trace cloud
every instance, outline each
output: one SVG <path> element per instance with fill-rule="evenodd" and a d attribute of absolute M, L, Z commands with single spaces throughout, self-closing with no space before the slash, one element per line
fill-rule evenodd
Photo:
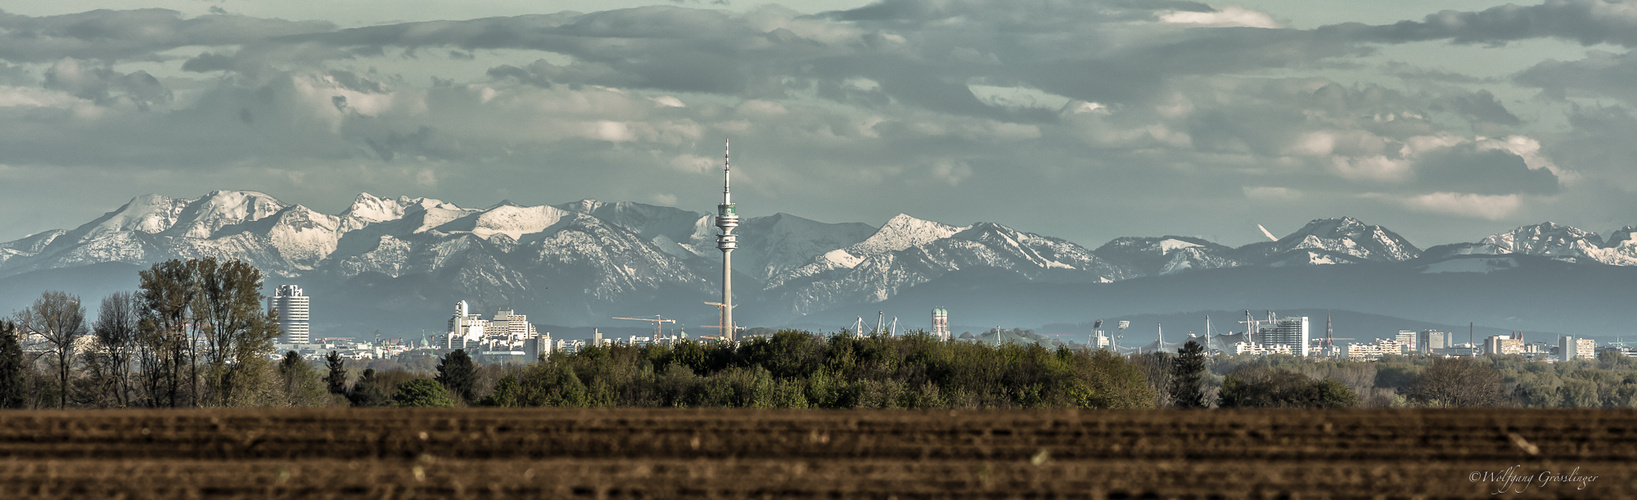
<path fill-rule="evenodd" d="M 1551 194 L 1559 191 L 1558 178 L 1547 169 L 1530 169 L 1522 157 L 1504 149 L 1480 149 L 1473 145 L 1464 145 L 1430 152 L 1420 158 L 1415 165 L 1416 188 L 1441 192 L 1455 192 L 1488 195 L 1525 194 Z"/>
<path fill-rule="evenodd" d="M 1409 208 L 1417 211 L 1491 220 L 1496 221 L 1510 217 L 1522 207 L 1521 197 L 1515 194 L 1503 195 L 1485 195 L 1465 193 L 1435 192 L 1423 195 L 1395 199 Z"/>
<path fill-rule="evenodd" d="M 1541 89 L 1546 96 L 1562 100 L 1571 96 L 1605 97 L 1623 100 L 1629 105 L 1637 105 L 1637 55 L 1632 52 L 1618 54 L 1597 50 L 1586 51 L 1586 58 L 1575 61 L 1564 61 L 1550 60 L 1541 62 L 1515 75 L 1514 80 L 1519 84 Z"/>
<path fill-rule="evenodd" d="M 1383 26 L 1371 26 L 1355 23 L 1327 26 L 1317 30 L 1322 34 L 1360 40 L 1394 43 L 1448 39 L 1461 44 L 1494 44 L 1534 38 L 1555 38 L 1574 41 L 1587 46 L 1605 43 L 1637 48 L 1637 9 L 1629 3 L 1598 0 L 1551 0 L 1536 6 L 1503 5 L 1476 12 L 1444 11 L 1428 15 L 1421 21 L 1405 21 Z"/>
<path fill-rule="evenodd" d="M 1041 213 L 1106 213 L 1144 205 L 1143 215 L 1093 224 L 1053 220 L 1033 229 L 1091 244 L 1091 235 L 1147 234 L 1159 220 L 1174 234 L 1211 234 L 1219 224 L 1299 224 L 1318 213 L 1419 221 L 1428 210 L 1508 217 L 1529 212 L 1524 200 L 1570 192 L 1576 174 L 1601 182 L 1634 178 L 1619 169 L 1636 125 L 1623 105 L 1573 111 L 1567 134 L 1540 124 L 1569 101 L 1519 99 L 1521 85 L 1567 96 L 1621 96 L 1627 55 L 1590 54 L 1585 61 L 1538 66 L 1509 80 L 1471 77 L 1435 62 L 1395 63 L 1378 56 L 1382 44 L 1436 39 L 1488 44 L 1510 36 L 1561 37 L 1562 27 L 1470 28 L 1441 15 L 1407 27 L 1342 25 L 1310 30 L 1281 27 L 1270 13 L 1194 2 L 886 0 L 857 9 L 808 15 L 775 6 L 736 11 L 670 6 L 336 28 L 333 24 L 143 10 L 40 17 L 0 15 L 0 164 L 77 172 L 131 189 L 183 189 L 177 196 L 244 183 L 295 200 L 360 191 L 413 193 L 484 207 L 502 197 L 538 204 L 583 198 L 657 200 L 710 209 L 721 138 L 732 137 L 744 177 L 734 191 L 746 206 L 846 220 L 878 220 L 911 206 L 944 220 L 1039 221 Z M 1571 17 L 1573 1 L 1520 9 L 1523 18 Z"/>
<path fill-rule="evenodd" d="M 296 22 L 229 15 L 210 15 L 185 19 L 179 12 L 161 9 L 123 10 L 100 10 L 58 16 L 36 17 L 0 13 L 0 59 L 18 62 L 45 62 L 68 58 L 110 61 L 150 58 L 155 53 L 180 47 L 247 44 L 277 37 L 330 31 L 334 26 L 324 22 Z"/>
<path fill-rule="evenodd" d="M 1171 11 L 1160 14 L 1160 20 L 1167 23 L 1188 24 L 1223 27 L 1279 28 L 1283 26 L 1266 13 L 1246 9 L 1239 7 L 1230 6 L 1221 9 L 1207 12 L 1193 11 Z"/>

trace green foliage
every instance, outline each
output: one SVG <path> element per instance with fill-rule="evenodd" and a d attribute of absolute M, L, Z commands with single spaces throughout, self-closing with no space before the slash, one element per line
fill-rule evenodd
<path fill-rule="evenodd" d="M 347 395 L 349 402 L 354 406 L 370 407 L 379 406 L 386 406 L 391 403 L 385 385 L 374 369 L 366 369 Z"/>
<path fill-rule="evenodd" d="M 429 378 L 417 378 L 399 385 L 397 390 L 392 399 L 394 406 L 403 407 L 452 407 L 456 404 L 445 385 Z"/>
<path fill-rule="evenodd" d="M 1223 408 L 1349 408 L 1357 405 L 1359 396 L 1342 382 L 1331 380 L 1315 380 L 1297 371 L 1260 365 L 1246 365 L 1226 375 L 1220 391 L 1219 406 Z"/>
<path fill-rule="evenodd" d="M 19 332 L 15 324 L 8 320 L 0 319 L 0 408 L 27 408 L 28 382 L 26 375 L 28 369 L 20 343 Z"/>
<path fill-rule="evenodd" d="M 1197 342 L 1190 340 L 1183 347 L 1178 349 L 1178 355 L 1173 364 L 1171 391 L 1174 403 L 1178 408 L 1207 408 L 1203 385 L 1206 372 L 1206 362 L 1204 348 Z"/>
<path fill-rule="evenodd" d="M 293 406 L 326 406 L 328 402 L 328 392 L 313 368 L 296 351 L 289 351 L 279 364 L 277 369 L 280 383 L 280 391 L 286 404 Z"/>
<path fill-rule="evenodd" d="M 346 394 L 346 389 L 347 371 L 344 367 L 344 361 L 337 351 L 331 351 L 326 357 L 326 363 L 328 368 L 328 372 L 325 378 L 328 391 L 333 394 Z"/>
<path fill-rule="evenodd" d="M 923 333 L 897 337 L 822 336 L 787 330 L 746 341 L 738 346 L 684 342 L 671 346 L 599 346 L 530 366 L 512 380 L 502 379 L 483 404 L 529 406 L 583 406 L 802 408 L 1126 408 L 1152 407 L 1154 394 L 1139 371 L 1123 358 L 1104 352 L 1050 351 L 1034 344 L 1010 344 L 997 347 L 972 343 L 944 343 Z"/>
<path fill-rule="evenodd" d="M 470 357 L 462 348 L 448 354 L 438 362 L 436 381 L 442 384 L 463 401 L 475 401 L 473 393 L 476 379 L 476 369 Z"/>

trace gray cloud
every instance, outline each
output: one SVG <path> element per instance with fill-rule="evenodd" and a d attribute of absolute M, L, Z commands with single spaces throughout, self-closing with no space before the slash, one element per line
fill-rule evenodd
<path fill-rule="evenodd" d="M 1395 200 L 1432 193 L 1517 196 L 1519 222 L 1532 222 L 1531 204 L 1574 190 L 1573 179 L 1528 161 L 1610 176 L 1620 146 L 1596 146 L 1599 124 L 1636 131 L 1624 109 L 1578 111 L 1571 135 L 1553 135 L 1515 101 L 1519 85 L 1618 95 L 1621 72 L 1543 64 L 1508 81 L 1474 78 L 1430 64 L 1392 66 L 1370 55 L 1380 43 L 1443 39 L 1476 43 L 1512 36 L 1556 37 L 1569 28 L 1465 31 L 1445 15 L 1408 27 L 1333 26 L 1315 30 L 1169 22 L 1175 12 L 1220 16 L 1225 11 L 1193 2 L 1017 2 L 892 0 L 849 11 L 804 15 L 773 7 L 742 13 L 663 6 L 610 11 L 394 24 L 356 28 L 217 15 L 189 19 L 168 11 L 109 11 L 57 17 L 0 16 L 0 56 L 15 66 L 0 69 L 0 183 L 54 171 L 95 173 L 130 189 L 190 197 L 217 188 L 257 188 L 293 202 L 342 204 L 358 191 L 439 197 L 478 207 L 506 197 L 522 203 L 555 203 L 587 196 L 711 207 L 721 137 L 734 138 L 737 198 L 750 210 L 785 211 L 828 220 L 878 221 L 901 211 L 958 223 L 992 219 L 1090 244 L 1118 235 L 1164 232 L 1244 239 L 1225 227 L 1297 226 L 1313 217 L 1350 214 L 1412 235 L 1450 228 L 1472 231 L 1472 211 L 1412 212 Z M 1519 10 L 1525 16 L 1569 16 L 1573 11 L 1555 3 Z M 1385 66 L 1398 78 L 1362 79 L 1347 75 Z M 1493 149 L 1514 136 L 1541 151 Z M 52 68 L 64 60 L 80 66 L 80 80 Z M 1476 22 L 1510 27 L 1492 14 L 1477 13 Z M 0 200 L 4 212 L 40 200 Z"/>
<path fill-rule="evenodd" d="M 1617 98 L 1632 104 L 1637 104 L 1637 53 L 1614 54 L 1603 51 L 1589 51 L 1586 58 L 1576 61 L 1544 61 L 1516 75 L 1515 80 L 1518 84 L 1540 88 L 1548 96 L 1560 99 L 1568 97 L 1571 92 L 1587 95 Z"/>
<path fill-rule="evenodd" d="M 1417 180 L 1415 187 L 1428 192 L 1452 192 L 1488 195 L 1523 194 L 1551 194 L 1559 191 L 1559 181 L 1553 173 L 1545 169 L 1529 169 L 1522 157 L 1504 150 L 1480 150 L 1470 145 L 1464 145 L 1431 152 L 1419 159 L 1415 167 Z"/>
<path fill-rule="evenodd" d="M 1586 45 L 1607 43 L 1630 47 L 1637 46 L 1637 13 L 1628 4 L 1598 0 L 1552 0 L 1539 5 L 1525 7 L 1509 4 L 1475 12 L 1443 11 L 1428 15 L 1421 21 L 1405 21 L 1383 26 L 1367 26 L 1356 22 L 1319 28 L 1318 33 L 1350 39 L 1395 43 L 1448 39 L 1456 43 L 1471 44 L 1494 44 L 1534 38 L 1555 38 L 1574 41 Z"/>
<path fill-rule="evenodd" d="M 322 22 L 295 22 L 228 15 L 210 15 L 187 19 L 177 12 L 162 8 L 124 11 L 100 10 L 59 16 L 33 17 L 0 13 L 0 59 L 16 62 L 45 62 L 64 58 L 93 59 L 108 61 L 153 58 L 156 52 L 183 46 L 241 44 L 275 37 L 332 30 L 334 25 Z"/>

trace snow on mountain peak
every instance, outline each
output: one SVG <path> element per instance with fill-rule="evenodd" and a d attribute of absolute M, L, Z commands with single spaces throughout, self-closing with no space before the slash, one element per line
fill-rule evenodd
<path fill-rule="evenodd" d="M 1422 254 L 1419 249 L 1397 234 L 1378 225 L 1369 225 L 1351 217 L 1342 217 L 1327 219 L 1315 219 L 1299 230 L 1275 242 L 1275 249 L 1280 253 L 1296 250 L 1324 250 L 1367 260 L 1396 262 L 1413 259 Z M 1308 259 L 1315 262 L 1323 261 L 1330 262 L 1329 258 L 1315 258 Z"/>
<path fill-rule="evenodd" d="M 1520 227 L 1512 231 L 1493 235 L 1483 240 L 1480 244 L 1491 245 L 1502 253 L 1523 253 L 1533 255 L 1553 256 L 1585 247 L 1602 247 L 1602 239 L 1596 234 L 1573 227 L 1548 221 L 1540 224 Z"/>
<path fill-rule="evenodd" d="M 591 214 L 595 211 L 604 206 L 604 203 L 593 199 L 587 198 L 572 202 L 563 204 L 556 207 L 564 210 L 586 214 Z"/>
<path fill-rule="evenodd" d="M 217 230 L 226 226 L 259 220 L 272 215 L 284 209 L 286 205 L 270 196 L 263 193 L 251 191 L 214 191 L 199 199 L 190 202 L 177 218 L 176 223 L 169 228 L 167 232 L 178 232 L 185 236 L 193 238 L 208 238 Z"/>
<path fill-rule="evenodd" d="M 155 194 L 149 194 L 136 197 L 120 208 L 91 223 L 82 226 L 76 230 L 81 241 L 95 238 L 108 233 L 124 231 L 133 231 L 151 234 L 159 233 L 170 228 L 192 200 L 175 199 Z"/>
<path fill-rule="evenodd" d="M 481 213 L 477 218 L 471 233 L 486 239 L 495 234 L 505 234 L 514 239 L 520 239 L 522 235 L 537 233 L 555 224 L 569 213 L 554 207 L 546 206 L 522 207 L 511 204 L 502 204 Z"/>
<path fill-rule="evenodd" d="M 372 223 L 396 220 L 403 217 L 408 199 L 395 200 L 377 197 L 366 192 L 359 194 L 352 204 L 342 213 L 342 217 L 349 217 Z"/>
<path fill-rule="evenodd" d="M 902 250 L 952 236 L 967 228 L 953 226 L 920 219 L 902 213 L 891 218 L 870 237 L 848 249 L 850 253 L 861 256 L 879 254 Z"/>

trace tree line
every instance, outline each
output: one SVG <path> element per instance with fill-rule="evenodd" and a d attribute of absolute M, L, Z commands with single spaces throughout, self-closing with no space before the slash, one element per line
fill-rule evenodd
<path fill-rule="evenodd" d="M 839 408 L 1001 408 L 1491 407 L 1495 406 L 1637 408 L 1637 360 L 1606 350 L 1596 360 L 1543 363 L 1512 356 L 1452 358 L 1395 355 L 1373 363 L 1285 356 L 1207 356 L 1199 344 L 1190 341 L 1175 353 L 1148 353 L 1126 357 L 1095 349 L 1046 348 L 1036 343 L 941 342 L 921 331 L 905 335 L 823 335 L 785 329 L 736 344 L 697 343 L 594 346 L 525 364 L 477 365 L 460 349 L 440 356 L 418 353 L 392 360 L 346 361 L 333 351 L 317 367 L 293 351 L 275 359 L 272 342 L 280 333 L 275 313 L 264 306 L 261 271 L 243 262 L 207 259 L 167 260 L 141 272 L 138 290 L 102 297 L 93 318 L 80 298 L 62 292 L 46 291 L 30 306 L 0 321 L 0 408 L 259 406 L 473 406 Z"/>
<path fill-rule="evenodd" d="M 276 317 L 263 306 L 262 275 L 258 269 L 241 261 L 207 259 L 167 260 L 141 272 L 138 291 L 116 293 L 100 299 L 94 319 L 80 297 L 57 291 L 47 291 L 26 308 L 0 323 L 0 405 L 7 407 L 132 407 L 273 406 L 297 403 L 278 383 L 281 374 L 268 358 L 279 331 Z M 39 348 L 24 350 L 23 341 L 37 341 Z"/>

